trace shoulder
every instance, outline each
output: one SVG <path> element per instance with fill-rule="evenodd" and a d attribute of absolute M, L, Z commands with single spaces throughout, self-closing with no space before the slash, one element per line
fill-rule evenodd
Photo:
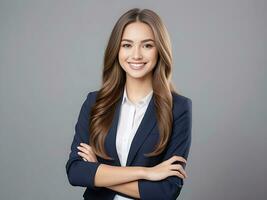
<path fill-rule="evenodd" d="M 187 112 L 191 113 L 192 111 L 192 102 L 191 98 L 184 96 L 175 92 L 172 92 L 173 102 L 173 114 L 174 118 L 178 117 L 181 114 L 185 112 Z"/>
<path fill-rule="evenodd" d="M 90 90 L 92 91 L 88 91 L 87 94 L 87 100 L 88 98 L 91 102 L 92 99 L 95 99 L 99 90 Z"/>
<path fill-rule="evenodd" d="M 184 96 L 175 92 L 172 92 L 173 102 L 174 106 L 187 104 L 192 104 L 192 102 L 191 98 Z"/>
<path fill-rule="evenodd" d="M 92 90 L 94 91 L 90 91 L 87 95 L 88 98 L 90 98 L 90 101 L 94 101 L 95 100 L 99 90 Z"/>

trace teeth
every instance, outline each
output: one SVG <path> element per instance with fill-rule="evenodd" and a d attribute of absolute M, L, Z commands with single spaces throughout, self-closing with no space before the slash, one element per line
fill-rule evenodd
<path fill-rule="evenodd" d="M 145 63 L 136 64 L 132 63 L 129 64 L 136 67 L 140 67 L 144 65 Z"/>

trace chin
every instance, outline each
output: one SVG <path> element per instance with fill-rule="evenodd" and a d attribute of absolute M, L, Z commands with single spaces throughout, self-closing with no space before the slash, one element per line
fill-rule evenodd
<path fill-rule="evenodd" d="M 131 72 L 127 72 L 127 75 L 131 77 L 131 78 L 138 79 L 143 79 L 147 77 L 148 77 L 149 73 L 147 72 L 135 72 L 129 71 Z"/>
<path fill-rule="evenodd" d="M 135 78 L 141 78 L 145 76 L 145 74 L 141 73 L 136 72 L 138 73 L 128 72 L 127 71 L 128 76 Z"/>

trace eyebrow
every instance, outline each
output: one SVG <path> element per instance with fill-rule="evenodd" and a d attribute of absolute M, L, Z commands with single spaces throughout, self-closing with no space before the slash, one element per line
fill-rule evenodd
<path fill-rule="evenodd" d="M 146 40 L 142 40 L 141 43 L 144 43 L 149 41 L 156 42 L 152 39 L 144 39 Z M 131 43 L 133 43 L 133 41 L 128 39 L 123 39 L 120 41 L 127 41 Z"/>

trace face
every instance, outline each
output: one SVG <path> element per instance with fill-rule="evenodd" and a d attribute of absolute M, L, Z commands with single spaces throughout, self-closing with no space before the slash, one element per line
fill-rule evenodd
<path fill-rule="evenodd" d="M 151 79 L 152 77 L 152 71 L 155 66 L 157 61 L 158 53 L 155 43 L 154 35 L 149 25 L 141 22 L 135 22 L 129 24 L 125 27 L 120 45 L 120 48 L 118 56 L 119 58 L 119 63 L 126 73 L 126 79 L 131 78 L 143 80 L 148 78 Z"/>

